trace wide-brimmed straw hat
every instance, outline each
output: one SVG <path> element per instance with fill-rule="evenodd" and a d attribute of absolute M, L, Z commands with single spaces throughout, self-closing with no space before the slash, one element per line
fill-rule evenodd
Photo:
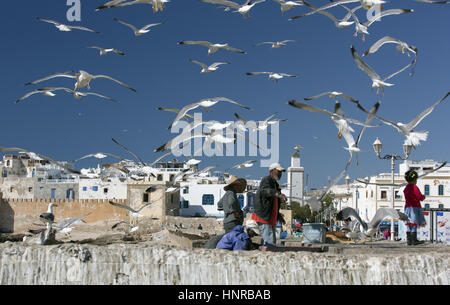
<path fill-rule="evenodd" d="M 224 188 L 225 191 L 228 191 L 234 184 L 238 183 L 242 185 L 243 185 L 243 189 L 245 189 L 247 185 L 247 183 L 246 179 L 242 178 L 239 178 L 235 176 L 232 176 L 228 182 L 228 183 Z"/>

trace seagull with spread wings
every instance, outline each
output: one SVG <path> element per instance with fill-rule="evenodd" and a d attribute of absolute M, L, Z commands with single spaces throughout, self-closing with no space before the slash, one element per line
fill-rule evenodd
<path fill-rule="evenodd" d="M 199 73 L 205 73 L 212 72 L 216 71 L 219 67 L 220 65 L 227 64 L 232 64 L 229 62 L 216 62 L 210 65 L 209 66 L 201 62 L 191 59 L 188 60 L 190 61 L 201 66 L 202 68 L 201 72 Z"/>
<path fill-rule="evenodd" d="M 271 48 L 279 48 L 283 46 L 286 46 L 288 42 L 297 42 L 294 40 L 285 40 L 281 41 L 272 41 L 262 42 L 255 45 L 257 46 L 266 44 L 271 45 Z"/>
<path fill-rule="evenodd" d="M 86 71 L 80 70 L 79 73 L 74 74 L 70 74 L 70 72 L 58 73 L 53 74 L 49 76 L 30 82 L 29 82 L 24 85 L 32 85 L 51 79 L 58 77 L 62 77 L 76 79 L 74 91 L 76 91 L 81 88 L 87 86 L 90 91 L 90 82 L 94 79 L 100 79 L 98 78 L 108 79 L 135 92 L 136 90 L 129 86 L 109 76 L 105 75 L 92 75 Z"/>
<path fill-rule="evenodd" d="M 88 48 L 100 50 L 99 51 L 100 56 L 102 56 L 109 53 L 115 53 L 122 56 L 125 56 L 125 53 L 121 51 L 117 50 L 113 48 L 104 48 L 96 46 L 90 46 L 85 48 Z"/>
<path fill-rule="evenodd" d="M 46 96 L 52 97 L 57 95 L 53 93 L 54 91 L 63 90 L 69 93 L 73 94 L 76 99 L 80 99 L 89 95 L 91 95 L 99 97 L 108 100 L 112 102 L 117 102 L 116 100 L 106 96 L 97 93 L 91 92 L 82 92 L 63 87 L 52 87 L 48 88 L 43 88 L 32 91 L 28 93 L 16 101 L 15 103 L 18 103 L 27 98 L 35 94 L 40 93 Z"/>
<path fill-rule="evenodd" d="M 96 9 L 96 11 L 107 8 L 121 7 L 138 4 L 147 4 L 152 5 L 152 6 L 154 13 L 158 12 L 159 10 L 162 11 L 165 7 L 165 3 L 171 2 L 168 0 L 137 0 L 129 1 L 124 3 L 125 0 L 113 0 L 102 5 Z"/>
<path fill-rule="evenodd" d="M 156 23 L 148 24 L 143 27 L 139 29 L 137 28 L 133 25 L 120 20 L 118 18 L 114 18 L 114 20 L 132 29 L 135 35 L 136 36 L 140 36 L 149 32 L 151 27 L 157 26 L 162 24 L 162 22 L 158 23 Z"/>
<path fill-rule="evenodd" d="M 109 153 L 97 152 L 99 153 L 88 154 L 81 157 L 72 161 L 71 162 L 71 163 L 75 163 L 80 161 L 84 159 L 92 157 L 100 160 L 105 158 L 107 157 L 111 157 L 117 159 L 121 161 L 124 161 L 125 159 Z"/>
<path fill-rule="evenodd" d="M 356 99 L 345 94 L 346 93 L 335 91 L 330 91 L 328 92 L 324 92 L 320 94 L 311 97 L 307 97 L 303 99 L 307 101 L 312 100 L 313 100 L 326 95 L 331 99 L 333 99 L 337 97 L 342 97 L 354 103 L 359 103 L 359 100 Z"/>
<path fill-rule="evenodd" d="M 316 212 L 320 210 L 322 206 L 322 201 L 325 197 L 330 191 L 332 187 L 338 183 L 344 176 L 346 172 L 346 169 L 344 169 L 328 186 L 322 193 L 320 196 L 313 195 L 306 199 L 306 205 L 307 203 L 310 207 L 311 211 L 316 211 Z"/>
<path fill-rule="evenodd" d="M 247 72 L 246 75 L 256 75 L 265 74 L 269 75 L 269 79 L 276 82 L 281 79 L 285 77 L 289 77 L 294 78 L 298 77 L 298 75 L 286 74 L 287 73 L 269 72 Z"/>
<path fill-rule="evenodd" d="M 302 6 L 304 2 L 305 1 L 293 1 L 279 0 L 275 0 L 273 1 L 280 3 L 281 13 L 283 16 L 285 12 L 297 6 Z"/>
<path fill-rule="evenodd" d="M 109 203 L 110 204 L 117 207 L 125 209 L 131 212 L 131 216 L 134 217 L 142 217 L 145 215 L 140 214 L 140 210 L 141 211 L 145 208 L 151 205 L 152 203 L 145 204 L 138 208 L 139 209 L 134 209 L 132 208 L 128 205 L 126 205 L 114 202 L 115 201 L 108 201 Z"/>
<path fill-rule="evenodd" d="M 411 63 L 398 71 L 394 73 L 383 79 L 367 64 L 363 61 L 356 51 L 354 47 L 355 46 L 351 46 L 351 52 L 355 62 L 359 68 L 371 78 L 372 82 L 372 89 L 377 87 L 377 96 L 379 92 L 380 87 L 381 88 L 383 89 L 383 96 L 384 94 L 384 87 L 387 86 L 392 86 L 395 84 L 387 83 L 386 81 L 398 74 L 402 72 L 412 65 L 412 63 Z"/>
<path fill-rule="evenodd" d="M 347 13 L 347 14 L 343 19 L 339 20 L 333 15 L 327 11 L 323 10 L 318 10 L 318 8 L 309 3 L 305 1 L 303 1 L 305 5 L 309 7 L 314 11 L 318 13 L 327 17 L 332 20 L 337 28 L 347 28 L 355 22 L 353 21 L 348 21 L 352 15 L 351 16 L 351 12 Z M 305 16 L 308 14 L 303 14 L 305 15 L 297 16 L 295 19 L 294 17 L 289 19 L 290 20 L 297 19 Z M 357 10 L 363 6 L 359 6 L 351 10 L 353 12 Z"/>
<path fill-rule="evenodd" d="M 376 52 L 381 48 L 384 44 L 391 43 L 397 44 L 397 52 L 402 52 L 402 54 L 407 53 L 408 57 L 410 57 L 410 52 L 414 53 L 415 57 L 412 63 L 413 64 L 413 68 L 410 74 L 413 75 L 415 70 L 416 64 L 417 63 L 418 51 L 417 47 L 408 44 L 395 38 L 388 36 L 384 36 L 384 37 L 380 39 L 371 46 L 367 51 L 363 53 L 363 57 Z"/>
<path fill-rule="evenodd" d="M 218 51 L 219 50 L 227 50 L 232 51 L 238 53 L 244 54 L 248 53 L 244 51 L 230 46 L 226 43 L 220 44 L 222 43 L 213 43 L 206 41 L 179 41 L 178 44 L 183 45 L 202 45 L 207 47 L 208 49 L 208 55 L 212 54 Z"/>
<path fill-rule="evenodd" d="M 394 122 L 383 118 L 377 115 L 374 115 L 375 117 L 384 123 L 393 127 L 400 133 L 405 137 L 405 144 L 411 145 L 415 148 L 416 146 L 420 144 L 420 141 L 426 141 L 428 136 L 428 131 L 416 131 L 414 130 L 421 121 L 433 111 L 435 107 L 445 100 L 450 94 L 450 90 L 445 96 L 423 111 L 421 113 L 408 123 L 406 124 L 399 122 Z M 357 106 L 366 113 L 368 112 L 359 105 Z"/>
<path fill-rule="evenodd" d="M 100 32 L 84 27 L 80 26 L 72 26 L 64 24 L 61 23 L 53 20 L 45 19 L 38 17 L 36 18 L 40 21 L 41 21 L 49 23 L 54 24 L 56 28 L 57 28 L 61 31 L 66 31 L 64 32 L 72 31 L 75 29 L 80 30 L 87 31 L 99 34 Z"/>
<path fill-rule="evenodd" d="M 255 4 L 260 3 L 266 1 L 264 0 L 247 0 L 244 4 L 240 5 L 234 2 L 226 0 L 199 0 L 202 2 L 223 5 L 237 10 L 234 12 L 238 12 L 242 15 L 244 19 L 248 17 L 250 17 L 249 12 L 253 7 Z"/>

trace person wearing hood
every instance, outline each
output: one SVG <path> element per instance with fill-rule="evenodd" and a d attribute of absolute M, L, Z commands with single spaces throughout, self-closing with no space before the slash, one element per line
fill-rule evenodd
<path fill-rule="evenodd" d="M 235 228 L 230 232 L 224 235 L 218 243 L 216 247 L 217 249 L 238 250 L 252 250 L 255 248 L 252 243 L 251 238 L 257 235 L 261 234 L 257 223 L 253 220 L 247 220 L 245 226 L 239 225 L 235 226 Z"/>

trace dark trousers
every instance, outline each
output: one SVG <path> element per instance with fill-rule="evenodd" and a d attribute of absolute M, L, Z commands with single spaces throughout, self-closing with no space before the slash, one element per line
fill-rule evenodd
<path fill-rule="evenodd" d="M 234 227 L 237 225 L 242 225 L 242 222 L 238 221 L 232 221 L 234 222 L 224 223 L 224 226 L 225 234 L 230 232 L 233 231 Z"/>

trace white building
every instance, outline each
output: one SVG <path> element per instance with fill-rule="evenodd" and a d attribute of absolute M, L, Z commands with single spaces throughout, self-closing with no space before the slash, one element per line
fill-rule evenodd
<path fill-rule="evenodd" d="M 97 178 L 79 178 L 78 199 L 127 199 L 127 189 L 128 179 L 125 179 L 109 177 L 105 179 Z"/>
<path fill-rule="evenodd" d="M 287 189 L 283 192 L 287 197 L 289 202 L 295 201 L 300 203 L 302 207 L 304 204 L 303 196 L 304 186 L 304 169 L 301 165 L 300 160 L 300 154 L 299 152 L 300 148 L 298 148 L 295 153 L 291 157 L 291 164 L 287 171 Z"/>

